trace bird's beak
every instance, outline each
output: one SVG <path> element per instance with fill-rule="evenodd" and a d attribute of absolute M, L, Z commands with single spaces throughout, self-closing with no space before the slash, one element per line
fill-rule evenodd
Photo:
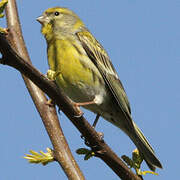
<path fill-rule="evenodd" d="M 36 19 L 39 23 L 44 24 L 45 20 L 44 16 L 42 15 L 37 18 Z"/>

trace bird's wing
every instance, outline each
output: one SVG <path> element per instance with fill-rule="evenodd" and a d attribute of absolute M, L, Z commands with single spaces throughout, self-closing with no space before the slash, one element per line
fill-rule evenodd
<path fill-rule="evenodd" d="M 121 82 L 119 79 L 117 74 L 106 52 L 102 46 L 93 36 L 89 31 L 80 31 L 82 32 L 77 32 L 76 34 L 81 43 L 87 54 L 91 60 L 95 65 L 98 69 L 107 85 L 107 86 L 114 97 L 117 103 L 124 114 L 130 122 L 131 125 L 131 115 L 130 105 L 126 95 L 125 91 Z"/>

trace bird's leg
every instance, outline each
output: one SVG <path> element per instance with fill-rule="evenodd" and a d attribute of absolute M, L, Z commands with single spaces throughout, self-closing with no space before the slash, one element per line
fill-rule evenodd
<path fill-rule="evenodd" d="M 97 114 L 92 126 L 95 130 L 95 128 L 96 126 L 100 116 L 100 114 Z M 81 135 L 81 138 L 84 139 L 86 145 L 92 148 L 92 144 L 91 146 L 88 141 Z M 103 140 L 104 134 L 101 132 L 97 132 L 101 140 Z M 93 146 L 93 148 L 96 148 L 96 146 Z"/>
<path fill-rule="evenodd" d="M 94 104 L 94 102 L 92 101 L 88 102 L 78 103 L 73 102 L 73 104 L 76 109 L 78 113 L 78 115 L 74 117 L 80 117 L 84 114 L 83 113 L 80 108 L 80 106 L 91 105 L 89 104 Z"/>
<path fill-rule="evenodd" d="M 97 105 L 102 103 L 102 96 L 100 95 L 96 95 L 94 99 L 91 101 L 85 102 L 75 103 L 74 101 L 74 106 L 76 107 L 79 112 L 80 116 L 83 114 L 79 107 L 82 106 L 90 105 L 93 104 L 97 104 Z"/>
<path fill-rule="evenodd" d="M 78 103 L 74 103 L 74 106 L 78 107 L 88 105 L 95 104 L 95 103 L 94 99 L 93 101 L 85 102 Z"/>
<path fill-rule="evenodd" d="M 96 126 L 100 116 L 100 114 L 97 114 L 92 126 L 95 130 L 95 128 Z M 100 132 L 97 132 L 99 136 L 101 139 L 102 140 L 104 136 L 104 133 Z"/>
<path fill-rule="evenodd" d="M 92 126 L 94 128 L 95 130 L 95 128 L 100 116 L 101 115 L 97 114 Z"/>
<path fill-rule="evenodd" d="M 80 109 L 80 106 L 84 106 L 93 104 L 97 104 L 96 103 L 93 99 L 92 101 L 86 102 L 81 102 L 79 103 L 73 102 L 73 104 L 77 110 L 78 112 L 78 116 L 75 117 L 80 117 L 84 114 L 83 113 Z"/>

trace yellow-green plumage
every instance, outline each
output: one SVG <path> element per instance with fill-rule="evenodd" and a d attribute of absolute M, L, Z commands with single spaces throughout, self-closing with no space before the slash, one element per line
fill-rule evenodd
<path fill-rule="evenodd" d="M 58 40 L 54 40 L 54 42 L 49 44 L 48 51 L 48 57 L 50 69 L 56 71 L 60 72 L 58 76 L 56 77 L 57 85 L 58 83 L 63 90 L 69 95 L 69 97 L 75 101 L 82 102 L 84 102 L 92 100 L 94 96 L 94 94 L 91 95 L 92 83 L 94 84 L 93 90 L 95 87 L 99 88 L 99 79 L 101 76 L 100 74 L 95 67 L 95 66 L 92 62 L 86 63 L 84 61 L 88 62 L 87 55 L 86 57 L 85 52 L 82 47 L 76 44 L 75 46 L 75 43 L 73 39 L 56 39 Z M 85 93 L 86 93 L 89 92 L 89 96 L 87 97 Z M 76 50 L 79 49 L 78 51 Z"/>
<path fill-rule="evenodd" d="M 88 102 L 94 100 L 94 104 L 88 105 L 84 107 L 101 116 L 105 119 L 121 129 L 129 136 L 142 154 L 149 167 L 153 170 L 157 167 L 163 168 L 160 162 L 156 157 L 152 148 L 138 127 L 132 120 L 130 106 L 125 91 L 111 62 L 105 50 L 87 29 L 83 23 L 75 13 L 66 8 L 54 7 L 56 8 L 50 8 L 43 13 L 44 14 L 37 19 L 42 25 L 42 33 L 45 37 L 48 45 L 47 51 L 50 70 L 56 73 L 56 82 L 59 87 L 63 89 L 66 94 L 75 102 Z"/>

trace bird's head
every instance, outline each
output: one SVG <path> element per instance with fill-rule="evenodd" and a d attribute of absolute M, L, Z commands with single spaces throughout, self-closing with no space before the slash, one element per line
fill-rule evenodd
<path fill-rule="evenodd" d="M 46 39 L 50 36 L 66 36 L 74 34 L 84 28 L 84 24 L 76 14 L 70 10 L 66 8 L 56 7 L 52 8 L 50 8 L 45 11 L 42 15 L 37 18 L 37 21 L 41 23 L 42 27 L 42 33 L 45 35 Z"/>

